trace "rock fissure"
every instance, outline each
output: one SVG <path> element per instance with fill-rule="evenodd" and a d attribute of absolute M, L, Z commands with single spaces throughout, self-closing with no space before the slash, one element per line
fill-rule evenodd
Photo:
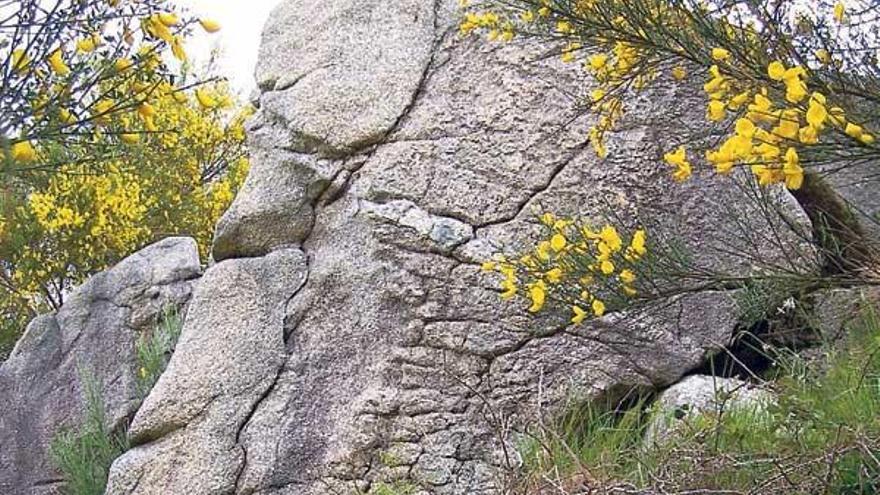
<path fill-rule="evenodd" d="M 333 64 L 325 64 L 302 71 L 298 76 L 290 80 L 278 81 L 274 82 L 271 88 L 263 91 L 264 93 L 275 92 L 281 92 L 291 88 L 308 76 L 318 71 L 332 68 Z"/>
<path fill-rule="evenodd" d="M 235 477 L 235 481 L 231 493 L 235 495 L 241 494 L 245 495 L 240 490 L 239 486 L 241 481 L 242 476 L 246 470 L 248 465 L 247 447 L 244 445 L 239 443 L 236 437 L 236 448 L 240 449 L 242 456 L 240 465 L 236 473 Z M 239 430 L 240 435 L 241 430 Z"/>
<path fill-rule="evenodd" d="M 411 94 L 411 97 L 397 117 L 394 122 L 385 133 L 380 140 L 381 143 L 387 142 L 387 138 L 393 134 L 407 118 L 413 108 L 424 93 L 427 82 L 434 67 L 436 54 L 441 42 L 449 31 L 445 33 L 439 33 L 440 28 L 438 18 L 442 0 L 433 0 L 432 26 L 433 36 L 429 50 L 428 60 L 419 76 L 415 89 Z"/>
<path fill-rule="evenodd" d="M 270 385 L 253 403 L 243 421 L 236 432 L 234 442 L 236 447 L 240 448 L 242 452 L 242 460 L 236 475 L 233 492 L 235 494 L 244 493 L 239 490 L 242 475 L 245 473 L 248 465 L 247 448 L 246 444 L 241 441 L 242 432 L 247 428 L 251 420 L 265 400 L 273 393 L 278 382 L 285 370 L 284 363 L 278 369 Z"/>
<path fill-rule="evenodd" d="M 568 158 L 560 163 L 553 169 L 546 182 L 537 188 L 530 191 L 528 197 L 517 204 L 515 212 L 508 216 L 474 225 L 477 234 L 482 229 L 489 227 L 497 227 L 518 219 L 528 206 L 532 204 L 536 199 L 550 189 L 559 176 L 565 171 L 567 167 L 581 156 L 585 152 L 589 152 L 589 142 L 585 141 L 577 146 Z"/>

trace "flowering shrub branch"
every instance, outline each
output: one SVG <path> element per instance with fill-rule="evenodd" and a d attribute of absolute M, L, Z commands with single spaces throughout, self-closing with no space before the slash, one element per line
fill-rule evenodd
<path fill-rule="evenodd" d="M 548 301 L 569 307 L 572 313 L 571 322 L 578 325 L 589 316 L 603 317 L 610 303 L 615 307 L 623 306 L 622 300 L 636 296 L 638 261 L 648 253 L 646 231 L 635 230 L 625 244 L 615 226 L 606 224 L 598 230 L 572 219 L 556 218 L 552 213 L 546 213 L 540 218 L 545 238 L 538 243 L 536 248 L 515 260 L 500 256 L 498 260 L 486 262 L 482 268 L 487 271 L 497 271 L 504 276 L 502 298 L 511 299 L 522 290 L 531 303 L 528 310 L 533 313 L 540 312 Z"/>
<path fill-rule="evenodd" d="M 563 62 L 580 62 L 597 83 L 584 103 L 598 116 L 589 136 L 599 156 L 607 154 L 604 137 L 626 112 L 631 95 L 666 79 L 681 81 L 705 73 L 706 118 L 733 130 L 718 148 L 705 150 L 704 157 L 719 174 L 728 175 L 734 167 L 748 167 L 763 185 L 781 183 L 794 190 L 803 185 L 805 166 L 844 160 L 861 162 L 878 156 L 872 107 L 880 94 L 876 63 L 865 64 L 864 52 L 876 30 L 877 6 L 852 1 L 863 8 L 846 9 L 843 3 L 813 10 L 800 9 L 792 2 L 695 2 L 679 0 L 513 0 L 483 2 L 486 9 L 468 13 L 461 25 L 461 33 L 486 32 L 489 39 L 511 41 L 517 36 L 541 37 L 560 44 Z M 664 155 L 678 181 L 686 180 L 692 173 L 692 157 L 683 144 Z"/>
<path fill-rule="evenodd" d="M 564 236 L 564 250 L 552 250 L 552 237 L 543 239 L 535 251 L 514 262 L 504 259 L 489 267 L 505 275 L 504 296 L 521 291 L 538 310 L 544 298 L 570 306 L 575 324 L 581 321 L 594 300 L 601 302 L 592 316 L 600 316 L 607 308 L 628 306 L 639 299 L 666 296 L 694 285 L 704 288 L 737 288 L 758 280 L 777 280 L 795 292 L 855 280 L 874 284 L 877 252 L 859 222 L 876 220 L 855 217 L 859 205 L 846 205 L 821 177 L 851 167 L 866 167 L 869 177 L 880 152 L 877 140 L 880 93 L 880 71 L 874 54 L 880 28 L 880 6 L 866 1 L 797 3 L 778 0 L 710 1 L 672 0 L 486 0 L 478 3 L 464 0 L 460 36 L 483 35 L 493 42 L 515 42 L 519 37 L 544 40 L 566 64 L 579 64 L 594 83 L 581 102 L 596 117 L 588 136 L 599 158 L 607 156 L 606 138 L 634 104 L 636 95 L 656 86 L 702 84 L 708 129 L 717 131 L 723 138 L 701 150 L 686 142 L 675 143 L 658 158 L 670 166 L 672 179 L 683 183 L 704 166 L 725 177 L 742 168 L 762 189 L 777 185 L 791 191 L 810 217 L 814 227 L 807 240 L 820 252 L 822 269 L 811 273 L 813 263 L 797 266 L 766 266 L 755 259 L 756 273 L 737 278 L 681 261 L 663 259 L 670 252 L 652 252 L 652 262 L 624 266 L 608 260 L 617 269 L 603 274 L 597 243 L 566 227 L 550 226 L 546 236 Z M 795 229 L 788 219 L 766 207 L 762 214 L 778 217 L 771 229 Z M 767 247 L 756 241 L 753 253 L 729 253 L 739 257 L 758 256 Z M 662 290 L 650 279 L 659 275 L 672 284 Z M 611 305 L 605 303 L 611 294 L 629 296 Z M 603 281 L 605 290 L 596 291 L 592 283 Z"/>
<path fill-rule="evenodd" d="M 221 27 L 209 19 L 196 20 L 175 13 L 161 0 L 62 0 L 50 6 L 37 0 L 24 0 L 4 10 L 0 25 L 0 145 L 2 149 L 2 174 L 7 175 L 60 166 L 78 157 L 56 152 L 50 162 L 44 148 L 51 144 L 94 147 L 90 158 L 109 153 L 117 142 L 132 144 L 143 134 L 159 132 L 151 105 L 161 89 L 172 86 L 179 75 L 164 54 L 183 64 L 187 59 L 183 41 L 197 22 L 210 33 Z M 200 102 L 209 108 L 215 103 L 196 89 Z M 137 115 L 137 119 L 125 119 L 125 128 L 114 116 Z M 174 88 L 182 93 L 188 88 Z"/>
<path fill-rule="evenodd" d="M 187 235 L 196 238 L 203 258 L 207 258 L 214 226 L 242 184 L 248 166 L 243 123 L 253 110 L 239 106 L 223 81 L 195 77 L 187 61 L 184 40 L 197 25 L 211 33 L 221 28 L 214 20 L 190 18 L 163 0 L 62 0 L 58 2 L 25 1 L 0 3 L 0 216 L 0 359 L 35 314 L 59 308 L 72 287 L 145 245 L 168 235 Z"/>

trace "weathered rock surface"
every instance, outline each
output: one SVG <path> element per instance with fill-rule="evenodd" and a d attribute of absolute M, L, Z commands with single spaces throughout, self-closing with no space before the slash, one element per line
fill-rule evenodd
<path fill-rule="evenodd" d="M 270 392 L 287 357 L 284 347 L 284 309 L 287 301 L 306 281 L 306 261 L 301 251 L 288 249 L 274 252 L 266 257 L 225 261 L 207 270 L 194 295 L 175 354 L 166 370 L 135 417 L 129 432 L 134 443 L 143 443 L 162 438 L 159 442 L 147 443 L 130 451 L 114 464 L 107 493 L 126 493 L 142 490 L 152 493 L 226 493 L 233 488 L 247 454 L 239 439 L 242 428 L 263 396 Z"/>
<path fill-rule="evenodd" d="M 284 125 L 290 133 L 292 148 L 298 151 L 344 155 L 379 141 L 395 124 L 412 100 L 428 67 L 435 37 L 436 10 L 432 0 L 396 0 L 393 5 L 381 0 L 353 2 L 346 0 L 300 0 L 282 3 L 272 14 L 264 32 L 257 77 L 259 85 L 268 90 L 261 99 L 265 114 Z"/>
<path fill-rule="evenodd" d="M 880 288 L 868 286 L 860 287 L 830 289 L 814 292 L 811 296 L 812 309 L 810 321 L 806 322 L 819 332 L 818 338 L 831 342 L 838 340 L 846 335 L 850 326 L 857 324 L 860 317 L 866 316 L 866 311 L 876 307 L 880 300 Z"/>
<path fill-rule="evenodd" d="M 279 246 L 300 244 L 310 230 L 313 217 L 312 204 L 344 170 L 359 165 L 340 160 L 323 160 L 319 156 L 344 157 L 380 141 L 389 133 L 414 101 L 429 65 L 435 40 L 436 10 L 431 1 L 417 0 L 396 1 L 392 7 L 380 0 L 353 3 L 347 0 L 303 0 L 282 3 L 272 14 L 264 32 L 256 79 L 265 90 L 261 98 L 262 113 L 249 125 L 254 165 L 239 197 L 217 226 L 214 254 L 217 261 L 235 256 L 260 256 Z"/>
<path fill-rule="evenodd" d="M 750 412 L 758 412 L 772 404 L 774 400 L 773 394 L 752 384 L 739 379 L 716 377 L 704 375 L 693 375 L 687 377 L 664 391 L 658 398 L 655 405 L 655 415 L 645 432 L 645 441 L 646 445 L 661 444 L 675 435 L 682 423 L 700 414 L 719 415 L 735 410 L 746 410 Z"/>
<path fill-rule="evenodd" d="M 825 166 L 823 172 L 823 177 L 846 204 L 853 213 L 870 241 L 872 241 L 874 250 L 880 249 L 880 205 L 880 197 L 877 193 L 877 189 L 880 185 L 880 178 L 877 174 L 875 164 L 871 162 L 863 162 L 859 163 L 851 163 L 844 166 L 833 164 Z"/>
<path fill-rule="evenodd" d="M 255 160 L 246 186 L 218 227 L 213 255 L 222 262 L 208 270 L 200 285 L 171 364 L 135 420 L 132 438 L 140 445 L 115 462 L 107 494 L 298 494 L 364 493 L 395 479 L 429 494 L 500 494 L 503 470 L 517 464 L 512 432 L 527 419 L 572 395 L 612 394 L 633 387 L 663 387 L 674 383 L 730 340 L 736 323 L 735 303 L 726 292 L 699 292 L 627 315 L 612 315 L 574 330 L 552 314 L 536 321 L 498 298 L 495 282 L 477 269 L 499 244 L 521 245 L 534 237 L 533 209 L 597 216 L 609 205 L 625 220 L 644 213 L 665 221 L 704 262 L 743 275 L 755 262 L 741 255 L 744 228 L 767 240 L 759 255 L 770 261 L 796 263 L 802 247 L 794 235 L 781 234 L 782 246 L 775 250 L 772 232 L 763 224 L 733 182 L 702 176 L 683 186 L 674 185 L 660 157 L 678 137 L 688 135 L 688 105 L 669 106 L 663 101 L 687 101 L 689 89 L 668 87 L 640 106 L 610 143 L 611 158 L 599 161 L 585 142 L 587 122 L 578 117 L 571 95 L 583 92 L 584 80 L 578 69 L 545 57 L 541 48 L 525 43 L 494 46 L 456 36 L 457 1 L 383 2 L 288 0 L 272 15 L 261 57 L 261 109 L 249 129 Z M 808 221 L 786 193 L 778 201 L 795 223 Z"/>
<path fill-rule="evenodd" d="M 136 383 L 137 368 L 134 345 L 139 334 L 154 324 L 167 306 L 181 307 L 189 298 L 194 284 L 201 271 L 196 242 L 188 238 L 169 238 L 141 250 L 110 269 L 95 276 L 71 293 L 64 305 L 57 313 L 40 316 L 30 324 L 9 358 L 0 368 L 0 453 L 0 492 L 6 495 L 59 493 L 61 479 L 48 458 L 48 447 L 55 433 L 64 426 L 74 427 L 80 423 L 84 413 L 81 377 L 86 373 L 95 379 L 102 393 L 110 426 L 116 428 L 133 416 L 139 400 Z"/>

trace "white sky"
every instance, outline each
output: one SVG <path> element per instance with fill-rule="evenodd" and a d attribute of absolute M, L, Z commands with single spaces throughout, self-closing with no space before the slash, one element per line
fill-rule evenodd
<path fill-rule="evenodd" d="M 282 0 L 177 0 L 175 3 L 189 10 L 192 15 L 214 19 L 222 25 L 222 30 L 210 35 L 197 26 L 194 30 L 194 35 L 187 41 L 186 50 L 193 62 L 198 66 L 207 61 L 213 48 L 219 48 L 221 53 L 217 70 L 218 74 L 227 77 L 233 90 L 246 98 L 256 85 L 253 76 L 262 28 L 270 12 Z"/>

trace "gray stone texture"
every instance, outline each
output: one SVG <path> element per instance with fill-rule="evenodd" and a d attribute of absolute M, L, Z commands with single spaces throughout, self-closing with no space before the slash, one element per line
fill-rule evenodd
<path fill-rule="evenodd" d="M 822 176 L 847 205 L 855 214 L 856 218 L 872 243 L 873 256 L 877 257 L 877 251 L 880 247 L 880 194 L 876 193 L 880 185 L 880 177 L 877 173 L 875 163 L 868 161 L 858 161 L 842 166 L 838 164 L 829 164 L 822 167 Z"/>
<path fill-rule="evenodd" d="M 189 238 L 169 238 L 141 250 L 110 269 L 95 276 L 71 293 L 59 311 L 36 318 L 28 327 L 9 358 L 0 368 L 0 460 L 0 494 L 9 495 L 56 494 L 62 485 L 60 475 L 49 460 L 48 449 L 55 434 L 64 427 L 76 427 L 84 417 L 83 374 L 94 378 L 102 394 L 110 428 L 121 428 L 134 414 L 139 402 L 136 380 L 135 343 L 141 332 L 150 331 L 167 306 L 182 307 L 190 297 L 193 286 L 201 271 L 196 242 Z"/>
<path fill-rule="evenodd" d="M 774 237 L 766 225 L 737 223 L 758 217 L 733 182 L 706 173 L 683 185 L 675 185 L 660 157 L 700 123 L 687 113 L 700 104 L 670 106 L 661 102 L 692 98 L 690 89 L 666 85 L 637 105 L 609 144 L 611 157 L 600 161 L 585 142 L 589 118 L 578 116 L 574 97 L 587 89 L 581 70 L 544 56 L 547 48 L 524 41 L 506 45 L 457 37 L 457 0 L 380 2 L 286 0 L 267 25 L 259 70 L 261 110 L 249 127 L 255 160 L 247 184 L 219 225 L 213 252 L 218 264 L 207 271 L 196 294 L 172 363 L 135 419 L 131 435 L 138 446 L 114 463 L 107 495 L 214 494 L 311 495 L 368 493 L 382 483 L 402 482 L 436 495 L 501 493 L 504 471 L 519 464 L 513 444 L 519 426 L 575 395 L 586 398 L 632 388 L 670 386 L 731 340 L 736 322 L 735 300 L 726 292 L 698 292 L 627 314 L 613 314 L 574 329 L 552 313 L 535 319 L 523 314 L 522 304 L 500 301 L 495 278 L 479 272 L 479 264 L 503 245 L 519 248 L 535 238 L 534 212 L 550 209 L 561 214 L 599 216 L 607 205 L 629 222 L 642 213 L 664 222 L 706 263 L 743 276 L 756 262 L 733 252 L 722 256 L 711 247 L 744 248 L 743 227 L 765 240 Z M 765 260 L 795 263 L 804 249 L 795 236 L 783 234 L 781 248 L 765 247 L 760 254 Z M 806 218 L 786 193 L 778 195 L 781 208 L 806 228 Z"/>
<path fill-rule="evenodd" d="M 114 463 L 107 493 L 149 492 L 205 494 L 226 493 L 235 483 L 247 454 L 239 439 L 242 428 L 263 396 L 271 391 L 287 357 L 284 348 L 284 309 L 288 300 L 305 282 L 307 264 L 301 251 L 285 248 L 261 258 L 228 260 L 215 265 L 206 272 L 195 293 L 173 358 L 135 417 L 129 432 L 133 443 L 140 444 Z"/>
<path fill-rule="evenodd" d="M 880 288 L 872 286 L 857 287 L 848 288 L 826 289 L 811 294 L 811 300 L 813 307 L 811 312 L 813 320 L 809 322 L 819 331 L 823 338 L 830 340 L 836 340 L 847 333 L 847 326 L 855 323 L 858 319 L 880 303 Z"/>
<path fill-rule="evenodd" d="M 301 0 L 282 3 L 272 14 L 264 30 L 256 76 L 259 86 L 267 90 L 260 99 L 265 114 L 290 132 L 292 147 L 296 150 L 341 155 L 377 142 L 391 129 L 410 104 L 428 66 L 435 34 L 436 14 L 433 2 L 422 0 L 397 0 L 393 4 L 380 0 Z"/>
<path fill-rule="evenodd" d="M 752 383 L 733 378 L 727 378 L 704 375 L 691 375 L 665 390 L 654 403 L 654 415 L 645 432 L 645 445 L 651 447 L 661 446 L 666 442 L 673 440 L 676 434 L 690 431 L 684 425 L 698 415 L 720 416 L 731 411 L 746 411 L 753 414 L 758 414 L 774 403 L 776 397 L 768 391 L 757 387 Z"/>

